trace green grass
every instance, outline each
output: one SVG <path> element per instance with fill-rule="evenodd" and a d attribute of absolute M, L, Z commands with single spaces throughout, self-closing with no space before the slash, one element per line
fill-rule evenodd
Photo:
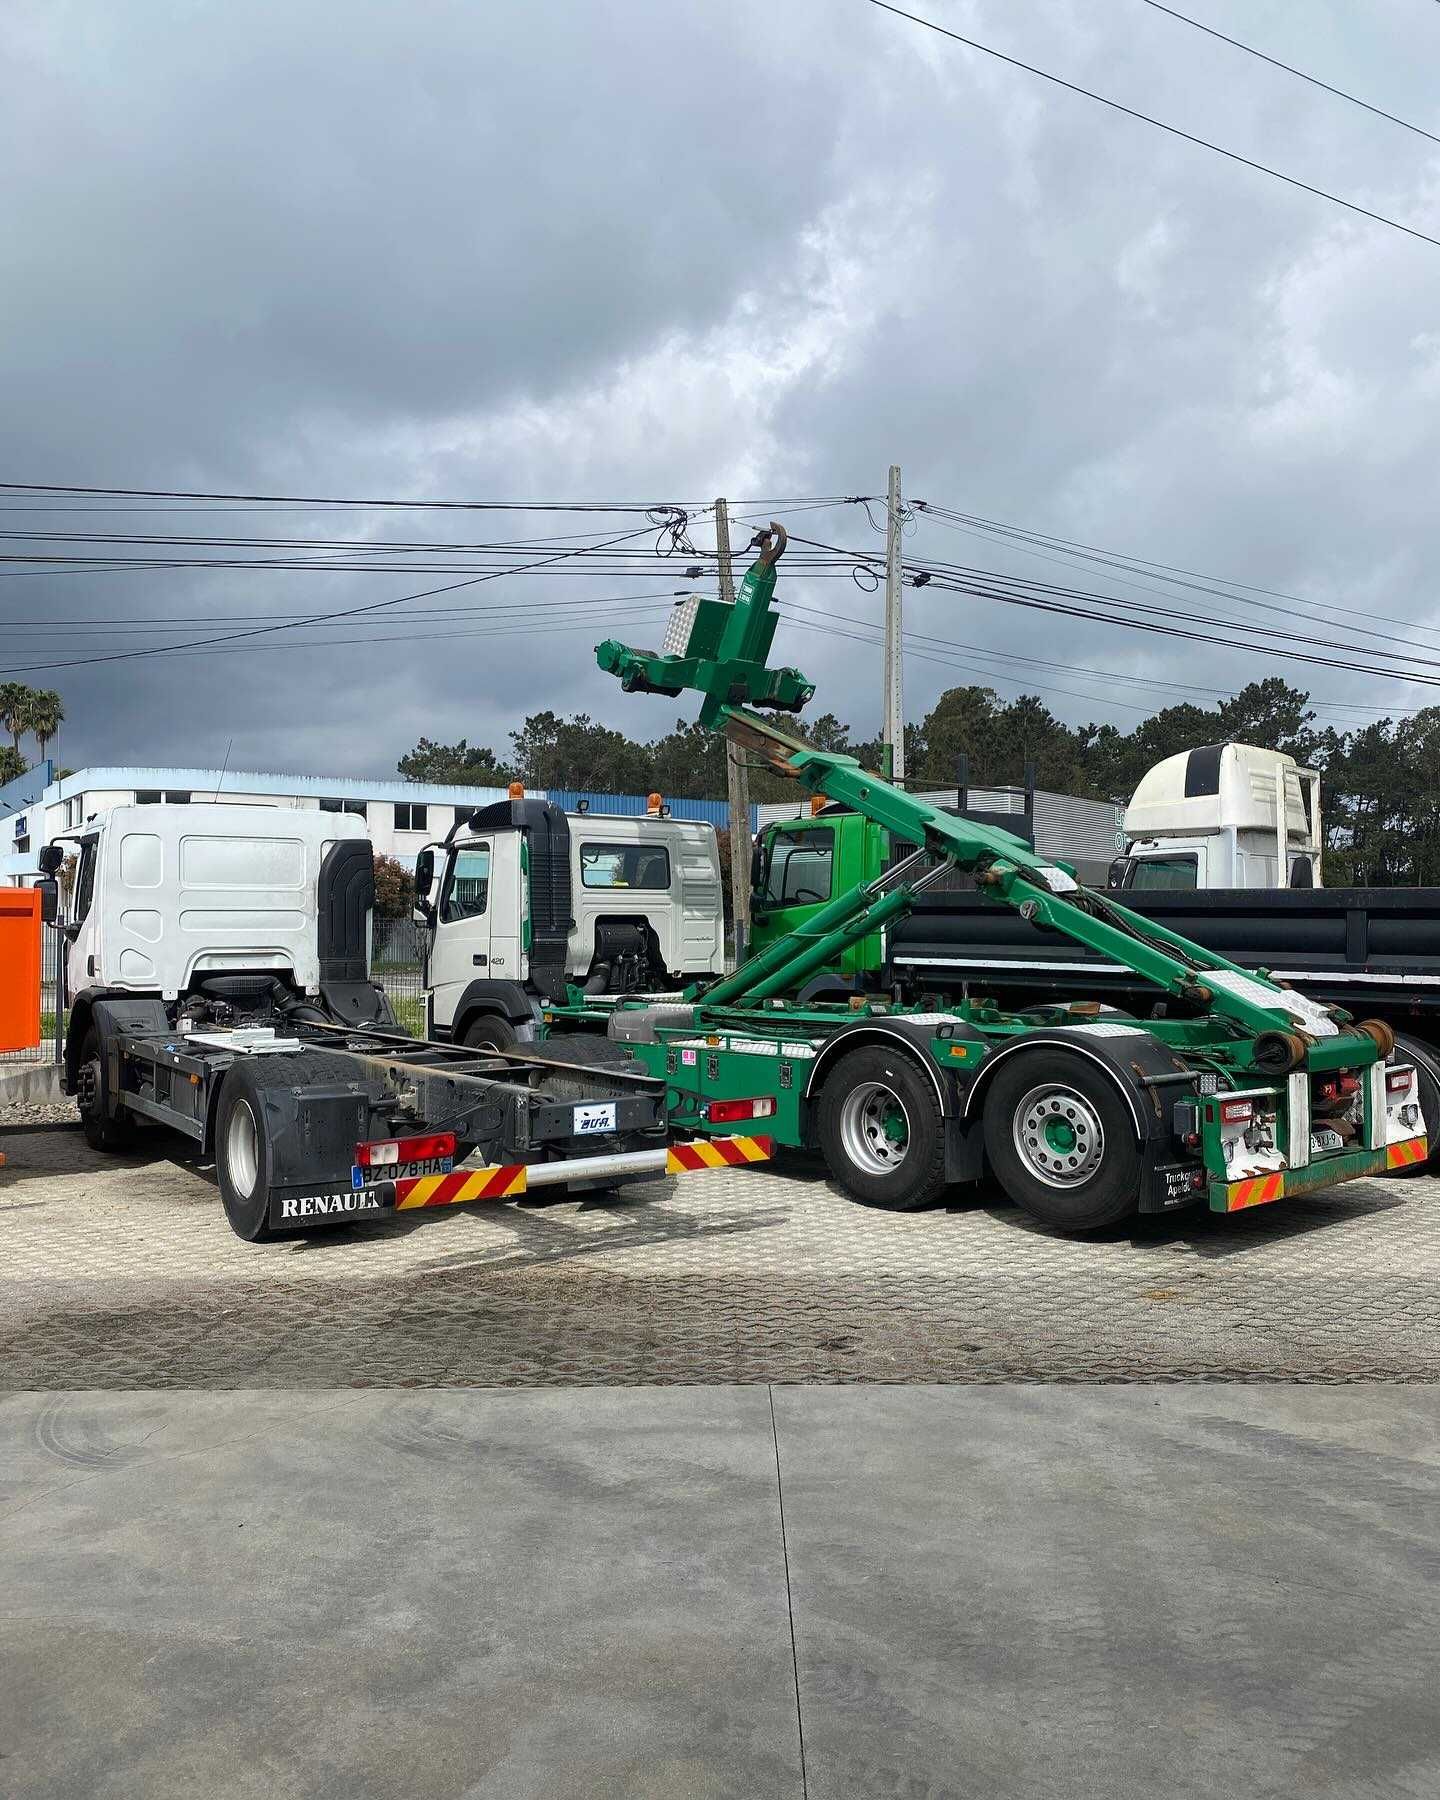
<path fill-rule="evenodd" d="M 390 996 L 392 1009 L 401 1028 L 417 1037 L 423 1037 L 425 1026 L 425 1008 L 423 999 L 416 996 Z"/>

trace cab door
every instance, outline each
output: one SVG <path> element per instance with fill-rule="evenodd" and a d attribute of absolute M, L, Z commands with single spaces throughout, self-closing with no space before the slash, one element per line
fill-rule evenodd
<path fill-rule="evenodd" d="M 488 839 L 465 843 L 452 849 L 441 878 L 430 958 L 430 983 L 433 994 L 433 1016 L 436 1026 L 449 1029 L 460 997 L 472 981 L 492 976 L 492 955 L 494 842 Z M 501 978 L 510 972 L 501 968 Z"/>

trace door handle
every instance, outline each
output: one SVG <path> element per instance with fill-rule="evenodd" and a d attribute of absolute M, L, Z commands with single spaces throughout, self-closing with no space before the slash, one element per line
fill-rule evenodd
<path fill-rule="evenodd" d="M 478 967 L 483 967 L 487 966 L 487 956 L 483 953 L 472 955 L 472 965 Z"/>

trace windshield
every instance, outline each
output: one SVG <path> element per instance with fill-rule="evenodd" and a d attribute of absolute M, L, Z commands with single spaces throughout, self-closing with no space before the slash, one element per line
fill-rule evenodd
<path fill-rule="evenodd" d="M 1193 890 L 1197 888 L 1197 856 L 1183 855 L 1132 858 L 1125 886 L 1131 890 Z"/>

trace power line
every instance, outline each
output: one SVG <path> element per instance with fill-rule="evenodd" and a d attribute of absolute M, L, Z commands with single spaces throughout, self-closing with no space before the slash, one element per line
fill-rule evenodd
<path fill-rule="evenodd" d="M 709 512 L 714 502 L 669 500 L 651 501 L 478 501 L 348 498 L 193 490 L 174 490 L 0 481 L 0 492 L 75 495 L 111 498 L 255 503 L 325 509 L 507 511 L 555 512 L 650 512 L 676 508 L 693 514 Z M 749 507 L 851 504 L 860 496 L 830 495 L 753 499 L 734 503 Z"/>
<path fill-rule="evenodd" d="M 1042 79 L 1211 152 L 1438 248 L 1440 239 L 1405 224 L 1171 124 L 975 40 L 883 0 L 868 0 L 869 4 Z"/>
<path fill-rule="evenodd" d="M 981 657 L 1097 678 L 1109 684 L 1117 683 L 1160 691 L 1173 691 L 1188 695 L 1205 694 L 1225 702 L 1236 697 L 1236 689 L 1203 687 L 1188 683 L 1176 683 L 1032 657 L 907 630 L 904 636 L 907 647 L 913 644 L 930 645 Z M 788 619 L 789 623 L 808 629 L 827 630 L 831 622 L 856 625 L 874 633 L 883 629 L 878 623 L 786 601 L 782 618 L 799 611 L 823 622 L 812 626 L 809 620 Z M 1331 701 L 1306 695 L 1306 709 L 1315 712 L 1355 712 L 1368 719 L 1375 717 L 1375 707 L 1360 703 Z M 1114 700 L 1112 695 L 1099 696 L 1078 694 L 1072 689 L 1036 684 L 1040 693 L 1063 693 L 1093 702 L 1099 699 L 1144 713 L 1154 709 Z M 925 654 L 917 650 L 913 653 L 923 659 L 965 668 L 965 662 Z M 1022 682 L 982 669 L 977 673 L 1009 685 L 1024 686 Z M 1389 711 L 1408 712 L 1423 710 L 1417 707 L 1392 707 Z M 875 645 L 876 638 L 855 639 Z"/>
<path fill-rule="evenodd" d="M 912 503 L 924 516 L 947 528 L 990 541 L 995 537 L 1012 541 L 1025 553 L 1056 564 L 1087 562 L 1134 573 L 1168 569 L 1172 572 L 1162 576 L 1170 585 L 1309 622 L 1317 611 L 1336 614 L 1349 631 L 1387 643 L 1407 641 L 1356 623 L 1353 612 L 1322 602 L 1238 582 L 1222 576 L 1207 576 L 1113 552 L 975 518 L 968 525 L 954 522 L 968 516 L 918 500 Z M 1370 613 L 1370 617 L 1428 636 L 1440 635 L 1435 629 L 1410 619 Z M 1164 589 L 1151 584 L 1120 581 L 1120 585 L 1170 598 Z M 1271 595 L 1276 600 L 1292 600 L 1294 606 L 1274 605 L 1263 599 L 1244 600 L 1244 594 Z M 1051 557 L 1032 547 L 1039 543 L 1051 548 L 1064 545 L 1069 553 Z"/>
<path fill-rule="evenodd" d="M 1147 5 L 1192 28 L 1202 32 L 1373 114 L 1440 145 L 1440 136 L 1359 98 L 1258 49 L 1182 13 L 1158 0 L 1141 0 Z"/>
<path fill-rule="evenodd" d="M 62 617 L 47 621 L 33 618 L 5 619 L 5 632 L 23 636 L 34 627 L 34 635 L 60 636 L 77 627 L 86 628 L 161 631 L 175 626 L 208 627 L 235 624 L 284 621 L 298 626 L 307 624 L 312 615 L 300 614 L 251 613 L 208 617 L 189 615 L 134 615 L 102 617 Z M 686 597 L 694 590 L 685 588 L 668 591 L 591 597 L 501 603 L 506 613 L 534 611 L 581 606 L 595 608 L 641 602 L 657 605 L 663 601 Z M 405 620 L 471 616 L 497 610 L 495 603 L 483 603 L 437 608 L 419 608 L 406 612 Z M 338 621 L 323 619 L 314 623 L 329 625 Z"/>
<path fill-rule="evenodd" d="M 199 645 L 189 644 L 151 647 L 37 664 L 13 666 L 0 672 L 10 674 L 164 655 L 173 651 L 201 648 L 292 629 L 291 625 L 275 624 L 254 627 L 203 640 Z M 402 604 L 409 600 L 427 598 L 437 594 L 498 579 L 503 575 L 524 572 L 518 569 L 493 571 L 458 582 L 378 602 L 314 616 L 317 620 L 348 618 L 371 613 Z M 568 550 L 524 567 L 532 570 L 580 554 L 579 550 Z M 622 542 L 651 530 L 648 522 L 644 526 L 606 541 L 607 545 Z"/>

